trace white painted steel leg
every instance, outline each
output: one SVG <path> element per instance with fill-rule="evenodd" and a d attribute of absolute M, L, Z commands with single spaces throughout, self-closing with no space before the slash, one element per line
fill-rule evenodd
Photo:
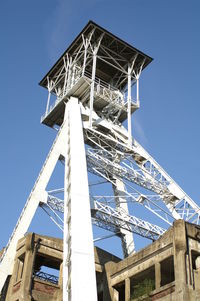
<path fill-rule="evenodd" d="M 87 55 L 88 43 L 86 39 L 86 42 L 84 44 L 84 56 L 83 63 L 82 72 L 82 76 L 84 76 L 86 63 Z"/>
<path fill-rule="evenodd" d="M 50 99 L 51 95 L 51 93 L 50 89 L 51 91 L 50 86 L 49 77 L 47 77 L 48 83 L 48 96 L 46 108 L 45 115 L 47 115 L 49 110 Z"/>
<path fill-rule="evenodd" d="M 66 65 L 66 61 L 64 56 L 63 58 L 65 69 L 65 76 L 63 89 L 64 93 L 65 96 L 66 91 L 67 79 L 68 75 L 69 63 L 69 59 L 68 54 L 66 56 L 67 60 L 67 64 Z"/>
<path fill-rule="evenodd" d="M 97 300 L 96 279 L 95 275 L 94 254 L 93 237 L 92 233 L 91 216 L 90 202 L 88 184 L 87 170 L 85 150 L 81 115 L 80 106 L 76 98 L 71 98 L 66 107 L 67 112 L 69 140 L 68 138 L 68 147 L 66 148 L 65 165 L 65 201 L 64 226 L 64 245 L 63 298 L 64 301 L 78 301 L 82 300 L 93 301 Z"/>
<path fill-rule="evenodd" d="M 65 132 L 65 125 L 63 125 L 59 132 L 49 153 L 33 188 L 23 210 L 20 216 L 12 234 L 5 250 L 1 258 L 0 269 L 0 291 L 1 291 L 8 275 L 12 273 L 15 254 L 18 240 L 24 236 L 28 229 L 34 215 L 38 207 L 40 202 L 47 202 L 47 194 L 45 190 L 50 178 L 53 171 L 62 151 L 63 147 L 66 143 Z"/>
<path fill-rule="evenodd" d="M 128 93 L 127 97 L 128 103 L 128 113 L 127 111 L 128 117 L 128 140 L 130 146 L 132 143 L 132 132 L 131 115 L 131 69 L 132 69 L 130 65 L 128 67 Z"/>
<path fill-rule="evenodd" d="M 67 88 L 70 88 L 71 86 L 71 80 L 72 66 L 72 59 L 70 56 L 69 60 L 68 75 L 67 84 Z"/>
<path fill-rule="evenodd" d="M 113 185 L 113 189 L 114 191 L 117 211 L 119 211 L 122 215 L 123 217 L 123 213 L 129 214 L 128 209 L 128 207 L 126 199 L 125 187 L 123 181 L 117 179 L 116 178 L 115 183 L 116 186 Z M 126 257 L 130 255 L 130 254 L 134 252 L 135 248 L 134 244 L 133 235 L 131 232 L 121 228 L 118 230 L 121 232 L 122 236 L 121 240 L 122 242 L 122 247 L 124 255 L 124 257 Z"/>
<path fill-rule="evenodd" d="M 139 108 L 140 105 L 139 94 L 139 79 L 137 76 L 136 83 L 136 102 Z"/>
<path fill-rule="evenodd" d="M 90 109 L 89 124 L 91 128 L 92 126 L 92 117 L 93 109 L 94 93 L 94 86 L 95 82 L 96 66 L 96 61 L 97 57 L 96 54 L 97 50 L 95 49 L 93 53 L 93 58 L 92 75 L 92 80 L 91 84 L 90 97 Z"/>
<path fill-rule="evenodd" d="M 48 97 L 47 102 L 45 114 L 47 115 L 49 110 L 50 97 L 51 95 L 50 90 L 48 93 Z"/>

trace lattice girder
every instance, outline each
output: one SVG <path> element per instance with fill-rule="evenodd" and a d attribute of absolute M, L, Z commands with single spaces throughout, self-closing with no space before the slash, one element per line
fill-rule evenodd
<path fill-rule="evenodd" d="M 172 214 L 173 218 L 176 219 L 182 218 L 187 221 L 199 224 L 200 208 L 179 186 L 149 154 L 143 149 L 139 143 L 135 141 L 131 146 L 127 144 L 128 134 L 125 128 L 115 125 L 111 130 L 109 122 L 107 125 L 107 135 L 103 133 L 101 128 L 102 124 L 106 129 L 106 120 L 102 121 L 98 120 L 99 128 L 96 123 L 96 127 L 92 129 L 87 127 L 85 122 L 85 136 L 86 141 L 89 145 L 93 145 L 93 148 L 87 150 L 88 161 L 87 159 L 89 171 L 95 174 L 103 177 L 109 181 L 112 181 L 112 174 L 114 174 L 130 184 L 132 182 L 158 194 L 160 199 L 165 205 L 168 212 Z M 117 161 L 120 156 L 121 160 L 120 165 Z M 151 211 L 157 214 L 155 210 L 151 208 Z M 144 198 L 142 203 L 148 204 L 144 201 L 147 198 Z"/>
<path fill-rule="evenodd" d="M 105 229 L 113 232 L 119 235 L 120 231 L 120 227 L 131 232 L 152 240 L 155 240 L 167 230 L 155 225 L 131 215 L 127 214 L 127 212 L 122 209 L 120 211 L 99 201 L 95 200 L 97 198 L 92 196 L 93 202 L 93 206 L 91 210 L 91 214 L 93 223 L 98 226 Z M 47 202 L 48 206 L 54 210 L 59 212 L 64 213 L 64 202 L 56 197 L 49 196 Z M 45 204 L 41 204 L 42 208 Z"/>

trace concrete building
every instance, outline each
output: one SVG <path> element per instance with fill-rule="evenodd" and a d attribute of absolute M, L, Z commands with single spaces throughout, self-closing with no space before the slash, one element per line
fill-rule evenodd
<path fill-rule="evenodd" d="M 45 301 L 47 300 L 62 301 L 62 283 L 63 251 L 63 240 L 61 239 L 39 235 L 34 233 L 30 233 L 18 241 L 13 272 L 11 277 L 6 281 L 0 300 L 3 301 Z M 109 300 L 109 290 L 104 267 L 107 262 L 119 262 L 120 258 L 98 248 L 95 248 L 95 264 L 98 293 L 98 301 Z M 85 273 L 87 278 L 87 270 Z"/>
<path fill-rule="evenodd" d="M 122 260 L 112 254 L 95 247 L 95 262 L 98 296 L 98 301 L 119 301 L 142 300 L 158 300 L 162 301 L 175 300 L 200 300 L 200 227 L 192 224 L 186 223 L 182 220 L 177 220 L 174 224 L 162 237 L 145 248 L 134 254 Z M 41 301 L 49 300 L 62 301 L 62 240 L 50 237 L 30 233 L 18 242 L 16 253 L 14 269 L 12 275 L 6 283 L 0 300 L 11 301 L 30 301 L 34 300 Z M 87 278 L 87 270 L 85 274 Z"/>

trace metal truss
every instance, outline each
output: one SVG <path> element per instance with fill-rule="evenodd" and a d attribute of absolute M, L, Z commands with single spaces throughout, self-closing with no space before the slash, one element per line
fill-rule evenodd
<path fill-rule="evenodd" d="M 120 164 L 115 160 L 116 156 L 117 156 L 116 152 L 112 152 L 104 151 L 100 149 L 94 149 L 90 148 L 87 152 L 87 156 L 88 168 L 90 172 L 95 171 L 95 173 L 101 174 L 108 173 L 112 177 L 113 175 L 118 177 L 123 178 L 131 182 L 133 182 L 147 189 L 151 190 L 160 194 L 167 192 L 165 182 L 158 181 L 152 178 L 147 179 L 143 173 L 139 170 L 137 170 L 132 166 L 131 161 L 128 165 L 128 158 Z"/>
<path fill-rule="evenodd" d="M 148 172 L 154 177 L 161 177 L 165 179 L 167 184 L 167 194 L 160 195 L 169 211 L 170 211 L 176 220 L 180 218 L 192 223 L 199 224 L 200 210 L 199 206 L 182 190 L 179 186 L 150 155 L 143 149 L 139 143 L 135 142 L 135 149 L 139 157 L 140 154 L 140 163 L 136 162 L 139 167 L 143 170 L 144 174 Z"/>
<path fill-rule="evenodd" d="M 12 270 L 17 242 L 25 234 L 39 205 L 46 212 L 51 219 L 63 232 L 63 246 L 64 250 L 63 265 L 63 301 L 77 300 L 81 299 L 95 301 L 97 297 L 94 261 L 93 239 L 91 224 L 91 217 L 94 224 L 112 232 L 121 238 L 124 256 L 129 255 L 134 249 L 134 242 L 130 232 L 154 240 L 164 233 L 165 229 L 129 214 L 130 208 L 135 205 L 141 205 L 170 226 L 174 219 L 182 219 L 200 225 L 200 208 L 177 184 L 165 171 L 142 147 L 132 136 L 131 114 L 140 107 L 139 90 L 139 80 L 142 70 L 151 62 L 151 58 L 101 28 L 94 23 L 90 23 L 86 27 L 40 83 L 44 87 L 48 89 L 48 96 L 45 114 L 41 117 L 41 122 L 51 127 L 59 126 L 60 129 L 51 149 L 0 260 L 0 289 L 1 291 L 8 275 L 12 275 Z M 110 196 L 89 194 L 88 172 L 102 179 L 112 187 L 114 194 Z M 58 160 L 64 161 L 65 166 L 64 181 L 64 189 L 52 190 L 48 195 L 46 188 Z M 64 195 L 64 202 L 55 195 L 61 191 Z M 134 98 L 131 93 L 133 84 L 136 88 L 136 94 Z M 127 129 L 121 124 L 127 119 Z M 86 269 L 89 277 L 84 278 Z M 90 205 L 91 198 L 93 206 L 91 210 Z M 82 235 L 78 235 L 81 228 Z"/>
<path fill-rule="evenodd" d="M 47 203 L 51 208 L 53 210 L 59 212 L 64 213 L 64 207 L 63 209 L 64 204 L 62 203 L 65 202 L 61 199 L 57 197 L 53 196 L 49 194 L 48 195 Z"/>
<path fill-rule="evenodd" d="M 120 229 L 122 228 L 131 232 L 152 240 L 155 240 L 167 230 L 155 225 L 131 215 L 127 214 L 127 212 L 122 209 L 118 210 L 104 203 L 103 202 L 105 197 L 92 197 L 93 203 L 92 201 L 93 206 L 91 210 L 92 222 L 97 226 L 107 230 L 115 233 L 115 234 L 120 236 Z M 49 196 L 47 201 L 47 205 L 51 210 L 52 213 L 57 216 L 56 211 L 59 212 L 64 213 L 64 202 L 56 197 Z M 115 202 L 111 201 L 111 197 L 110 196 L 108 201 L 108 197 L 106 201 L 110 204 Z M 56 221 L 57 227 L 62 228 L 58 224 Z M 44 204 L 42 204 L 42 207 L 47 206 Z M 52 219 L 54 223 L 55 223 L 55 219 Z M 96 199 L 100 200 L 102 201 L 97 201 Z"/>
<path fill-rule="evenodd" d="M 126 188 L 125 192 L 126 198 L 142 205 L 167 223 L 171 225 L 174 219 L 182 218 L 189 222 L 199 223 L 199 208 L 180 188 L 157 163 L 136 141 L 132 141 L 130 119 L 129 121 L 128 131 L 120 124 L 119 120 L 121 112 L 125 110 L 130 118 L 130 88 L 131 80 L 135 80 L 137 84 L 144 62 L 141 62 L 140 68 L 135 71 L 134 66 L 137 55 L 133 58 L 132 65 L 127 64 L 120 66 L 123 61 L 119 54 L 115 57 L 112 56 L 112 50 L 108 51 L 105 46 L 101 45 L 101 41 L 102 37 L 99 38 L 96 48 L 92 46 L 91 40 L 95 30 L 93 30 L 88 37 L 82 36 L 83 41 L 83 45 L 78 48 L 76 55 L 72 58 L 66 57 L 68 61 L 65 65 L 68 72 L 64 75 L 69 79 L 70 75 L 74 79 L 70 81 L 65 80 L 65 85 L 66 89 L 61 89 L 63 94 L 57 94 L 57 101 L 61 101 L 72 87 L 79 81 L 81 76 L 87 77 L 88 83 L 88 87 L 80 97 L 82 105 L 90 107 L 89 118 L 89 124 L 86 123 L 84 134 L 86 143 L 93 147 L 87 148 L 87 157 L 88 171 L 103 178 L 114 185 L 113 177 L 122 180 Z M 110 65 L 115 64 L 115 67 L 119 69 L 120 77 L 119 81 L 124 79 L 128 80 L 129 90 L 128 101 L 126 102 L 124 96 L 121 92 L 94 76 L 94 70 L 90 73 L 86 70 L 87 64 L 91 64 L 95 68 L 97 51 L 98 53 L 98 59 L 108 60 Z M 107 102 L 103 109 L 98 114 L 96 118 L 92 117 L 93 107 L 101 99 Z M 78 71 L 76 68 L 77 58 L 81 58 L 84 55 L 83 68 Z M 140 193 L 133 184 L 134 184 L 154 193 L 154 195 Z M 138 89 L 135 106 L 139 108 L 139 94 Z M 101 125 L 106 129 L 106 134 L 102 130 Z M 57 73 L 58 77 L 62 77 L 62 73 Z M 69 72 L 70 64 L 74 66 Z M 92 118 L 94 126 L 92 128 Z M 97 125 L 95 119 L 99 121 Z M 138 196 L 133 198 L 133 194 Z M 130 75 L 128 78 L 128 71 Z"/>
<path fill-rule="evenodd" d="M 137 51 L 130 61 L 123 55 L 124 50 L 128 54 L 126 47 L 120 48 L 116 45 L 115 41 L 109 42 L 105 34 L 103 32 L 96 40 L 96 27 L 94 26 L 86 35 L 82 33 L 82 40 L 72 52 L 69 51 L 65 54 L 60 62 L 56 72 L 52 75 L 47 76 L 45 85 L 48 90 L 48 98 L 45 113 L 41 118 L 42 122 L 54 108 L 61 102 L 67 99 L 71 94 L 72 88 L 82 80 L 88 83 L 88 87 L 83 92 L 78 95 L 83 104 L 86 102 L 90 108 L 90 126 L 94 102 L 98 102 L 98 96 L 107 101 L 107 105 L 101 110 L 101 114 L 110 119 L 117 124 L 121 111 L 128 112 L 128 127 L 131 136 L 131 110 L 139 108 L 139 80 L 142 69 L 144 66 L 146 58 L 138 62 L 138 55 Z M 115 69 L 115 75 L 113 78 L 113 85 L 97 77 L 96 72 L 96 63 L 97 59 Z M 132 100 L 131 93 L 131 86 L 136 84 L 137 88 L 137 92 L 134 100 Z M 126 101 L 125 99 L 125 89 L 121 89 L 122 85 L 126 89 L 126 82 L 128 82 L 128 96 Z M 104 43 L 101 42 L 103 38 Z"/>
<path fill-rule="evenodd" d="M 121 209 L 120 211 L 107 205 L 105 205 L 99 202 L 95 201 L 94 202 L 94 207 L 92 210 L 92 214 L 93 222 L 98 226 L 108 230 L 111 230 L 116 233 L 118 232 L 120 228 L 122 228 L 129 231 L 149 239 L 154 240 L 158 239 L 166 230 L 156 225 L 154 225 L 148 222 L 138 218 L 137 217 L 128 215 L 127 212 L 126 212 Z"/>
<path fill-rule="evenodd" d="M 162 188 L 161 184 L 154 181 L 153 183 L 148 180 L 144 177 L 140 177 L 139 173 L 133 169 L 133 173 L 129 173 L 131 172 L 117 163 L 113 168 L 113 161 L 109 161 L 107 165 L 103 163 L 105 163 L 105 158 L 99 160 L 99 156 L 95 156 L 95 159 L 90 157 L 91 152 L 87 153 L 88 157 L 87 158 L 88 166 L 88 170 L 93 173 L 104 178 L 113 185 L 115 185 L 113 178 L 114 175 L 116 179 L 121 179 L 127 189 L 123 192 L 127 202 L 136 202 L 142 205 L 147 209 L 163 220 L 167 223 L 171 225 L 174 218 L 172 214 L 168 209 L 163 208 L 160 204 L 163 200 L 162 193 L 165 199 L 171 199 L 171 194 L 167 192 L 166 187 L 167 186 L 163 186 L 163 191 L 160 187 Z M 145 195 L 144 193 L 140 193 L 136 188 L 131 185 L 132 183 L 136 183 L 136 184 L 145 188 L 161 194 L 155 195 Z M 159 190 L 156 188 L 159 187 Z"/>
<path fill-rule="evenodd" d="M 44 203 L 40 203 L 40 206 L 50 218 L 59 229 L 63 232 L 64 230 L 64 225 L 63 218 L 56 212 L 63 212 L 64 214 L 64 205 L 62 200 L 62 205 L 60 201 L 54 202 L 53 203 L 53 199 L 51 200 L 52 199 L 48 200 L 46 204 Z M 62 206 L 62 208 L 60 207 Z"/>
<path fill-rule="evenodd" d="M 123 194 L 124 201 L 128 204 L 133 205 L 138 204 L 144 207 L 158 217 L 169 225 L 171 225 L 174 220 L 174 218 L 171 213 L 161 206 L 160 204 L 162 200 L 159 195 L 146 195 L 142 194 L 135 190 L 135 192 L 131 193 L 127 191 Z M 112 205 L 116 203 L 116 196 L 111 195 L 113 196 L 93 196 L 93 198 L 101 203 L 108 205 Z"/>
<path fill-rule="evenodd" d="M 88 167 L 89 171 L 102 177 L 112 183 L 113 175 L 118 178 L 122 179 L 127 187 L 128 187 L 138 194 L 137 200 L 152 212 L 170 224 L 171 224 L 168 217 L 172 217 L 175 219 L 182 219 L 194 223 L 199 224 L 200 208 L 158 164 L 135 140 L 132 146 L 127 144 L 127 139 L 121 138 L 123 137 L 123 133 L 122 129 L 118 129 L 118 133 L 121 132 L 121 135 L 115 135 L 115 127 L 111 130 L 106 135 L 97 129 L 86 129 L 86 140 L 89 145 L 93 145 L 95 147 L 87 149 Z M 133 183 L 148 190 L 157 193 L 156 202 L 154 197 L 146 197 L 132 186 Z M 159 201 L 165 204 L 165 208 L 156 206 Z M 127 196 L 131 196 L 127 191 Z"/>

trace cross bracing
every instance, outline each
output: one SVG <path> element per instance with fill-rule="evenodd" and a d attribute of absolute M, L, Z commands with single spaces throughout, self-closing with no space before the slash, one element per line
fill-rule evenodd
<path fill-rule="evenodd" d="M 199 224 L 199 219 L 200 211 L 199 207 L 177 184 L 139 144 L 135 141 L 134 145 L 130 147 L 123 141 L 113 135 L 106 135 L 96 130 L 92 133 L 92 129 L 89 129 L 86 135 L 88 140 L 97 147 L 88 151 L 88 162 L 90 171 L 109 179 L 111 174 L 116 174 L 117 177 L 121 177 L 125 180 L 135 183 L 149 190 L 156 192 L 164 203 L 175 219 L 182 218 L 187 221 Z M 121 162 L 116 162 L 115 159 L 121 156 Z M 144 203 L 145 198 L 142 198 Z"/>
<path fill-rule="evenodd" d="M 163 220 L 170 224 L 171 224 L 174 218 L 182 218 L 187 221 L 191 221 L 198 224 L 199 222 L 199 207 L 184 192 L 182 198 L 178 199 L 177 192 L 181 195 L 182 191 L 179 187 L 167 174 L 152 158 L 149 154 L 142 154 L 140 145 L 140 152 L 138 152 L 137 141 L 132 148 L 132 150 L 122 141 L 110 135 L 106 135 L 96 130 L 88 129 L 85 134 L 85 138 L 88 144 L 95 146 L 97 148 L 88 148 L 87 153 L 88 170 L 91 172 L 101 176 L 105 179 L 112 182 L 112 176 L 114 175 L 123 179 L 127 187 L 130 187 L 132 182 L 149 190 L 151 190 L 157 193 L 157 197 L 146 196 L 138 192 L 137 201 Z M 159 206 L 161 200 L 166 206 L 166 208 Z M 171 187 L 176 187 L 176 194 L 174 194 Z M 130 193 L 126 191 L 127 196 L 130 198 Z M 119 164 L 119 158 L 121 155 L 121 161 Z M 135 188 L 132 188 L 135 193 Z"/>
<path fill-rule="evenodd" d="M 92 219 L 92 223 L 104 229 L 111 231 L 115 233 L 119 233 L 119 229 L 122 228 L 139 235 L 152 240 L 155 240 L 161 235 L 165 232 L 165 229 L 138 218 L 130 215 L 122 209 L 120 211 L 102 202 L 97 201 L 95 196 L 91 198 L 93 199 L 91 213 Z M 56 211 L 59 212 L 64 213 L 64 202 L 56 197 L 49 195 L 47 202 L 47 204 L 41 203 L 41 207 L 49 214 L 47 211 L 47 207 L 52 212 L 51 217 L 54 223 L 62 230 L 63 226 L 60 225 L 60 218 Z"/>
<path fill-rule="evenodd" d="M 110 175 L 110 176 L 114 175 L 118 177 L 123 178 L 131 182 L 133 182 L 147 189 L 151 190 L 160 194 L 164 194 L 166 191 L 166 187 L 163 182 L 158 181 L 153 178 L 147 179 L 147 177 L 141 173 L 140 174 L 140 170 L 135 169 L 129 164 L 125 163 L 121 165 L 117 162 L 113 161 L 114 154 L 106 152 L 106 153 L 100 150 L 89 149 L 87 153 L 88 171 L 100 174 L 104 174 L 104 172 Z"/>
<path fill-rule="evenodd" d="M 119 228 L 122 228 L 139 235 L 152 240 L 155 240 L 166 231 L 162 228 L 158 226 L 145 221 L 134 216 L 130 216 L 128 213 L 121 209 L 120 211 L 119 211 L 109 206 L 96 201 L 94 201 L 94 209 L 92 209 L 92 216 L 94 220 L 95 224 L 106 229 L 106 225 L 108 225 L 108 227 L 113 226 L 115 227 L 115 232 L 119 231 Z"/>

